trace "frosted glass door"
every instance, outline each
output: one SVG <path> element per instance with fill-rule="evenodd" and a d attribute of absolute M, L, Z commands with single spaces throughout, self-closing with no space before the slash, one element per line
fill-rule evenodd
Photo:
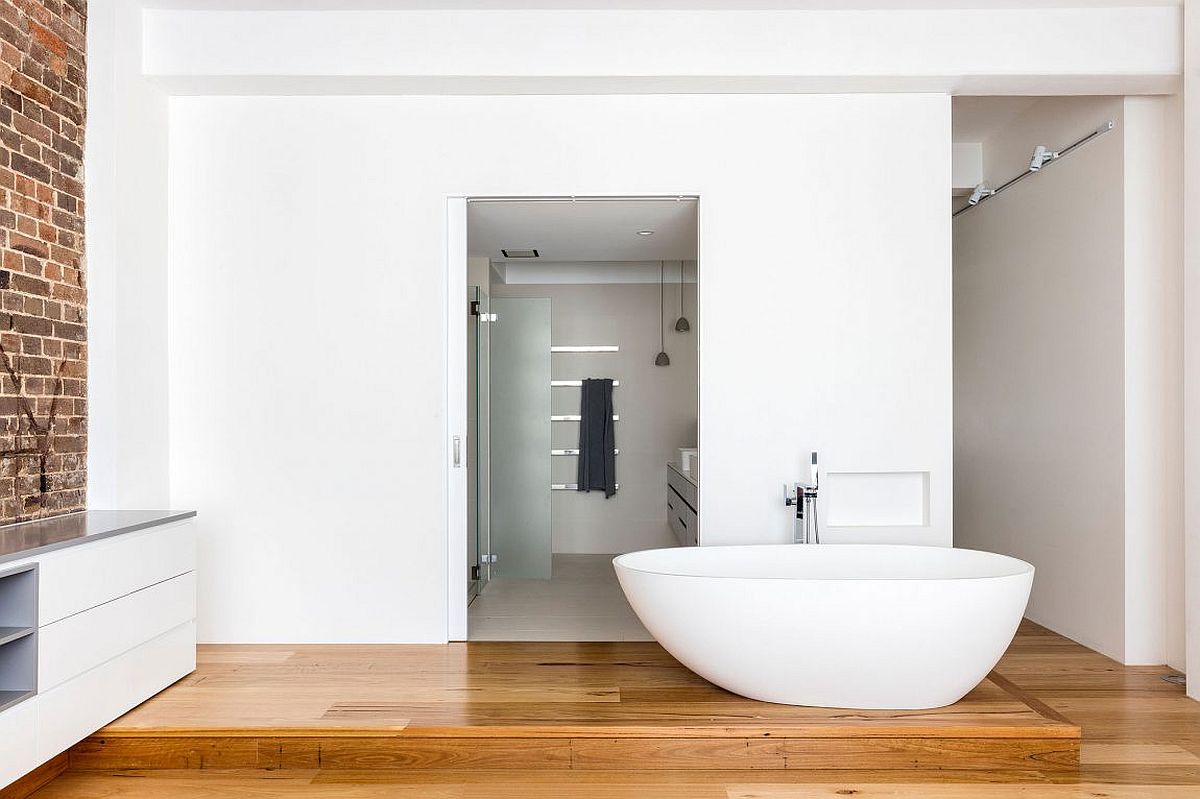
<path fill-rule="evenodd" d="M 490 309 L 496 320 L 489 324 L 490 381 L 489 389 L 491 552 L 497 558 L 491 565 L 491 578 L 527 578 L 548 579 L 551 575 L 551 406 L 550 393 L 551 303 L 549 299 L 513 298 L 491 298 Z"/>

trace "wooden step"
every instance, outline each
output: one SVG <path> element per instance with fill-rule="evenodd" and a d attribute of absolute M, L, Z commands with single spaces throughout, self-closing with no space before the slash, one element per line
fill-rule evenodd
<path fill-rule="evenodd" d="M 707 770 L 926 770 L 930 769 L 1071 771 L 1078 767 L 1080 728 L 996 673 L 955 706 L 925 711 L 854 711 L 786 706 L 753 701 L 725 692 L 690 673 L 655 644 L 475 643 L 433 647 L 203 647 L 197 672 L 71 749 L 71 770 L 251 769 L 336 770 L 405 769 L 481 769 L 538 771 Z"/>
<path fill-rule="evenodd" d="M 324 738 L 292 737 L 92 737 L 70 751 L 71 770 L 234 769 L 355 769 L 688 770 L 802 769 L 807 770 L 854 769 L 858 770 L 935 769 L 1064 771 L 1079 768 L 1079 739 L 1073 738 L 870 737 L 806 738 L 610 738 L 390 737 L 374 735 Z"/>

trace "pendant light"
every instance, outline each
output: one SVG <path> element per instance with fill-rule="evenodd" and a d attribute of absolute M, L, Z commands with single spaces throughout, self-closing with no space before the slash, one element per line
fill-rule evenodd
<path fill-rule="evenodd" d="M 684 285 L 683 274 L 683 260 L 679 261 L 679 304 L 680 312 L 674 328 L 676 332 L 685 333 L 690 331 L 690 324 L 683 311 L 683 289 Z"/>
<path fill-rule="evenodd" d="M 664 296 L 664 262 L 660 260 L 660 350 L 655 359 L 654 364 L 657 366 L 670 366 L 670 359 L 665 350 L 664 329 L 665 319 Z"/>

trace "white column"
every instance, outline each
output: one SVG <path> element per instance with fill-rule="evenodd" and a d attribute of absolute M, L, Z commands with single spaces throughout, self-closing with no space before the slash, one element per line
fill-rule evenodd
<path fill-rule="evenodd" d="M 1185 5 L 1184 44 L 1184 353 L 1185 361 L 1184 422 L 1187 667 L 1193 673 L 1188 685 L 1188 696 L 1200 700 L 1200 0 L 1187 0 Z"/>

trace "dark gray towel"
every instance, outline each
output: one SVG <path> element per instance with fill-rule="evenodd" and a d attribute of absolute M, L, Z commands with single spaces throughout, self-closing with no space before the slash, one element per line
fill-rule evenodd
<path fill-rule="evenodd" d="M 581 399 L 578 468 L 577 482 L 579 491 L 603 490 L 607 499 L 616 493 L 615 456 L 615 434 L 613 418 L 613 379 L 586 379 L 582 381 Z"/>

